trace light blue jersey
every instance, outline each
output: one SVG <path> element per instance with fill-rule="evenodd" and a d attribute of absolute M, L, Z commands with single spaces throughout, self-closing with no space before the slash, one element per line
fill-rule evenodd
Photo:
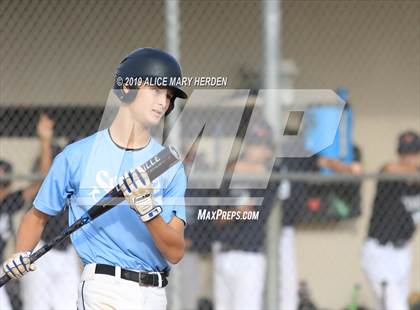
<path fill-rule="evenodd" d="M 118 179 L 126 172 L 142 164 L 164 148 L 152 138 L 146 147 L 138 150 L 129 150 L 118 147 L 112 140 L 107 129 L 93 135 L 67 146 L 56 158 L 34 201 L 35 208 L 50 215 L 55 215 L 63 209 L 65 202 L 69 199 L 69 224 L 71 225 L 118 183 Z M 83 227 L 72 234 L 71 238 L 74 246 L 83 263 L 100 263 L 124 267 L 124 268 L 148 271 L 159 271 L 170 270 L 165 259 L 156 247 L 147 227 L 125 201 Z M 184 197 L 186 186 L 186 178 L 183 166 L 180 162 L 169 169 L 154 181 L 154 198 L 163 210 L 161 214 L 165 222 L 170 222 L 174 215 L 185 222 L 185 210 Z"/>

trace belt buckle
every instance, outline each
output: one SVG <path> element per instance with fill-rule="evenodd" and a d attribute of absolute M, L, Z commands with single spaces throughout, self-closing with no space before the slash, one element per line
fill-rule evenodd
<path fill-rule="evenodd" d="M 158 280 L 157 287 L 162 288 L 163 284 L 162 276 L 160 272 L 154 272 L 157 274 L 158 278 Z"/>

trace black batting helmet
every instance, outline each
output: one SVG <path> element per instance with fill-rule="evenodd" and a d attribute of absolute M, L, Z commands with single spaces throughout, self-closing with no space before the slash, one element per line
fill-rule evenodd
<path fill-rule="evenodd" d="M 175 58 L 169 54 L 159 49 L 153 48 L 139 48 L 129 53 L 120 63 L 116 71 L 114 86 L 114 91 L 122 102 L 128 103 L 134 101 L 139 84 L 147 81 L 156 85 L 171 88 L 174 92 L 174 96 L 171 100 L 170 105 L 165 115 L 169 114 L 173 110 L 176 97 L 185 99 L 189 96 L 181 89 L 179 83 L 182 76 L 181 67 Z M 124 84 L 130 89 L 128 93 L 123 92 L 122 88 Z M 159 80 L 159 84 L 155 82 Z"/>

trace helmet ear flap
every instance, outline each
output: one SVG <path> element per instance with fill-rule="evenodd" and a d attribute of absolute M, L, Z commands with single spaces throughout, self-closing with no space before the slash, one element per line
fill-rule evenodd
<path fill-rule="evenodd" d="M 122 102 L 126 103 L 130 103 L 133 102 L 136 97 L 137 93 L 137 89 L 128 89 L 128 92 L 126 93 L 121 89 L 114 89 L 114 91 L 117 96 L 121 101 Z"/>

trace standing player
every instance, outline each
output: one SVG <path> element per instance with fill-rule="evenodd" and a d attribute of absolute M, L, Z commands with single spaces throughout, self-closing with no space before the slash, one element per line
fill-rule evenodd
<path fill-rule="evenodd" d="M 127 200 L 72 235 L 72 242 L 84 265 L 79 292 L 78 309 L 164 309 L 166 305 L 165 287 L 168 283 L 169 263 L 178 263 L 184 254 L 184 231 L 185 219 L 184 194 L 186 186 L 186 179 L 183 166 L 178 164 L 169 169 L 152 183 L 145 171 L 137 167 L 162 150 L 163 146 L 151 137 L 150 130 L 160 122 L 164 115 L 173 110 L 175 97 L 187 98 L 186 94 L 176 85 L 151 86 L 132 82 L 147 79 L 151 82 L 164 78 L 181 78 L 181 68 L 172 56 L 158 49 L 145 48 L 135 50 L 124 58 L 117 69 L 114 89 L 122 104 L 110 127 L 68 146 L 57 157 L 34 202 L 34 206 L 24 217 L 19 229 L 15 254 L 4 264 L 4 269 L 12 278 L 19 278 L 34 267 L 27 257 L 38 242 L 48 217 L 58 214 L 65 204 L 69 203 L 69 221 L 70 225 L 103 196 L 118 181 Z"/>
<path fill-rule="evenodd" d="M 80 278 L 80 262 L 69 239 L 67 239 L 57 245 L 52 249 L 37 264 L 37 272 L 30 273 L 23 278 L 20 282 L 21 287 L 22 307 L 23 310 L 39 309 L 73 309 L 68 305 L 73 305 L 77 303 L 78 285 Z M 40 247 L 51 240 L 66 228 L 68 221 L 68 207 L 55 216 L 50 218 L 44 228 L 39 245 Z M 52 159 L 62 150 L 61 146 L 53 145 L 49 158 L 48 167 L 52 165 Z M 48 292 L 48 298 L 39 292 L 39 287 Z M 33 172 L 38 172 L 39 158 L 35 163 Z M 67 266 L 63 270 L 63 266 Z"/>
<path fill-rule="evenodd" d="M 379 181 L 369 227 L 368 236 L 363 248 L 362 265 L 373 288 L 376 299 L 376 309 L 409 309 L 408 303 L 411 269 L 411 246 L 410 241 L 416 228 L 416 224 L 420 219 L 420 181 Z M 397 162 L 386 164 L 381 171 L 392 174 L 415 173 L 420 171 L 420 138 L 415 132 L 405 132 L 400 136 L 398 150 L 399 157 Z"/>
<path fill-rule="evenodd" d="M 200 309 L 206 305 L 210 305 L 212 286 L 212 273 L 213 275 L 212 265 L 211 248 L 215 230 L 212 221 L 199 221 L 197 218 L 200 206 L 195 204 L 187 204 L 186 211 L 188 221 L 188 225 L 185 230 L 186 253 L 181 263 L 177 266 L 180 270 L 182 285 L 182 296 L 183 306 L 185 310 Z M 212 170 L 205 158 L 197 154 L 197 149 L 198 143 L 194 143 L 186 155 L 183 162 L 187 175 L 189 177 L 193 164 L 199 173 L 207 173 Z M 186 197 L 200 197 L 204 202 L 209 195 L 209 190 L 191 188 L 187 188 Z"/>
<path fill-rule="evenodd" d="M 229 190 L 228 195 L 237 200 L 238 206 L 226 208 L 231 211 L 235 211 L 245 218 L 235 218 L 231 220 L 221 220 L 220 225 L 220 240 L 222 244 L 221 251 L 214 257 L 215 273 L 214 278 L 215 308 L 219 310 L 228 309 L 248 309 L 257 310 L 263 308 L 263 296 L 265 280 L 266 261 L 263 249 L 265 237 L 265 225 L 274 202 L 278 185 L 270 181 L 267 189 Z M 263 120 L 260 123 L 251 127 L 249 136 L 244 147 L 244 156 L 236 163 L 235 172 L 257 176 L 267 172 L 267 163 L 272 155 L 272 142 L 271 129 Z M 253 212 L 259 212 L 258 220 L 247 220 L 246 216 Z M 258 206 L 255 202 L 255 196 L 264 197 L 262 204 Z"/>
<path fill-rule="evenodd" d="M 13 224 L 13 218 L 16 212 L 23 209 L 31 203 L 41 185 L 41 181 L 37 180 L 33 182 L 25 188 L 17 191 L 12 191 L 12 186 L 11 182 L 2 180 L 0 183 L 0 259 L 3 260 L 4 252 L 8 241 L 14 236 L 15 228 Z M 52 143 L 54 122 L 45 114 L 41 114 L 40 118 L 36 127 L 36 131 L 40 144 L 40 156 L 36 166 L 39 173 L 46 175 L 51 164 Z M 0 309 L 4 310 L 11 309 L 11 303 L 17 308 L 21 303 L 18 292 L 18 286 L 12 287 L 16 293 L 10 295 L 11 299 L 10 303 L 4 287 L 0 288 Z M 13 166 L 6 161 L 0 159 L 0 178 L 13 173 Z"/>

